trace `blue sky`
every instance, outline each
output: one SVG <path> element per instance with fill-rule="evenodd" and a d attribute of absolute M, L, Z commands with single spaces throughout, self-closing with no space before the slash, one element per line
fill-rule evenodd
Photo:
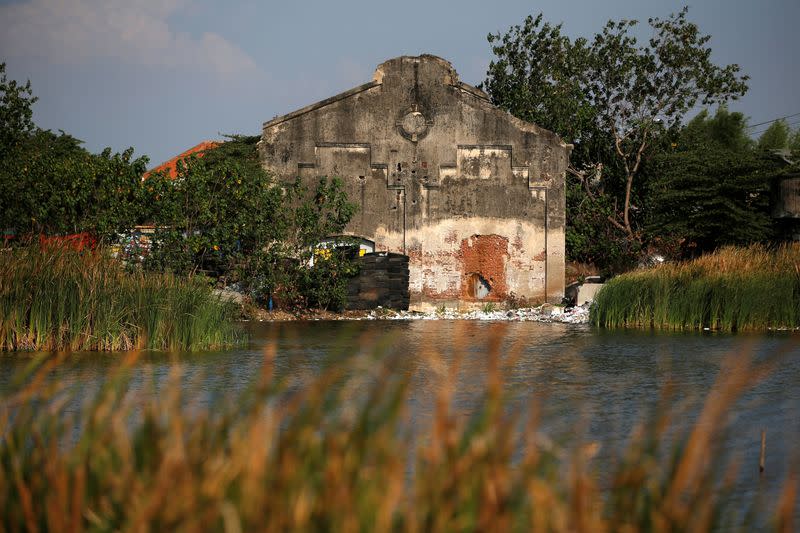
<path fill-rule="evenodd" d="M 8 76 L 21 80 L 30 79 L 37 97 L 34 120 L 42 127 L 67 131 L 85 142 L 93 152 L 110 145 L 116 152 L 131 146 L 156 164 L 204 140 L 218 138 L 225 133 L 259 134 L 262 122 L 369 80 L 376 64 L 397 55 L 431 53 L 450 59 L 464 81 L 477 85 L 484 77 L 491 55 L 485 36 L 522 22 L 526 15 L 542 12 L 549 22 L 563 22 L 566 34 L 591 37 L 609 19 L 663 17 L 682 8 L 685 2 L 647 0 L 494 1 L 323 1 L 102 0 L 0 0 L 0 61 L 6 61 Z M 751 78 L 749 94 L 729 107 L 750 116 L 752 124 L 800 112 L 800 58 L 796 26 L 800 16 L 800 3 L 796 0 L 731 1 L 711 0 L 691 3 L 689 16 L 712 40 L 713 57 L 718 64 L 738 63 Z"/>

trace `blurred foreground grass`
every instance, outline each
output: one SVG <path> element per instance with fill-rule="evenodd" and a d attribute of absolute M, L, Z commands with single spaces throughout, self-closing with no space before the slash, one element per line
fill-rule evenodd
<path fill-rule="evenodd" d="M 510 408 L 504 397 L 504 372 L 519 356 L 518 346 L 504 351 L 501 330 L 493 330 L 486 341 L 487 367 L 483 398 L 477 411 L 466 420 L 452 411 L 459 366 L 467 340 L 456 339 L 451 361 L 432 350 L 419 355 L 438 379 L 431 427 L 416 428 L 416 445 L 410 437 L 408 405 L 409 377 L 391 357 L 374 359 L 371 379 L 351 388 L 347 363 L 332 364 L 303 387 L 292 389 L 274 374 L 275 344 L 265 346 L 263 368 L 248 389 L 206 409 L 197 409 L 177 367 L 166 384 L 144 388 L 131 382 L 139 355 L 132 351 L 96 393 L 85 394 L 82 409 L 74 409 L 76 392 L 51 378 L 64 356 L 39 357 L 0 402 L 0 531 L 558 531 L 706 531 L 729 525 L 746 530 L 741 509 L 731 509 L 724 495 L 731 490 L 736 465 L 725 459 L 726 420 L 736 400 L 769 373 L 773 361 L 753 363 L 746 353 L 729 358 L 693 426 L 674 435 L 674 393 L 667 387 L 661 393 L 661 402 L 633 432 L 625 449 L 616 450 L 610 479 L 601 481 L 591 461 L 596 446 L 591 443 L 552 444 L 541 432 L 535 401 L 525 413 Z M 793 531 L 798 477 L 789 474 L 772 516 L 759 518 L 777 531 Z"/>

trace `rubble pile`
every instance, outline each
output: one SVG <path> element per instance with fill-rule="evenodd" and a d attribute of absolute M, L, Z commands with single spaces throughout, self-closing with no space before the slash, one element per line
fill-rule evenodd
<path fill-rule="evenodd" d="M 469 320 L 492 321 L 529 321 L 551 323 L 560 323 L 583 324 L 589 322 L 589 305 L 570 307 L 568 308 L 546 304 L 538 307 L 503 310 L 488 309 L 461 312 L 455 309 L 443 308 L 428 312 L 400 311 L 379 308 L 371 311 L 360 319 L 371 320 Z"/>

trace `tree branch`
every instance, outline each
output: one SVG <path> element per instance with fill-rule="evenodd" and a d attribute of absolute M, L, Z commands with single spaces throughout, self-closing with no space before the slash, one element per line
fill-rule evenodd
<path fill-rule="evenodd" d="M 588 195 L 590 199 L 594 200 L 596 199 L 595 195 L 591 192 L 585 172 L 579 171 L 571 166 L 567 166 L 567 172 L 579 178 L 587 195 Z"/>
<path fill-rule="evenodd" d="M 629 168 L 627 160 L 625 162 L 625 166 L 627 175 L 626 184 L 626 192 L 623 213 L 624 213 L 623 218 L 626 229 L 631 238 L 635 237 L 631 227 L 629 218 L 630 206 L 630 201 L 633 179 L 640 165 L 642 153 L 647 144 L 647 137 L 649 130 L 645 129 L 639 149 L 637 151 L 635 162 L 632 170 L 628 170 Z"/>
<path fill-rule="evenodd" d="M 609 215 L 607 218 L 613 225 L 619 229 L 624 232 L 629 233 L 628 229 L 622 224 L 616 220 L 613 216 Z"/>

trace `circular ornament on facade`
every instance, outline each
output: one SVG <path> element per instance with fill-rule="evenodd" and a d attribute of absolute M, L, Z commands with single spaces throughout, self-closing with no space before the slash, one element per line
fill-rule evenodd
<path fill-rule="evenodd" d="M 427 133 L 429 122 L 421 112 L 417 111 L 410 111 L 400 119 L 397 124 L 399 127 L 402 134 L 406 137 L 415 142 Z"/>

